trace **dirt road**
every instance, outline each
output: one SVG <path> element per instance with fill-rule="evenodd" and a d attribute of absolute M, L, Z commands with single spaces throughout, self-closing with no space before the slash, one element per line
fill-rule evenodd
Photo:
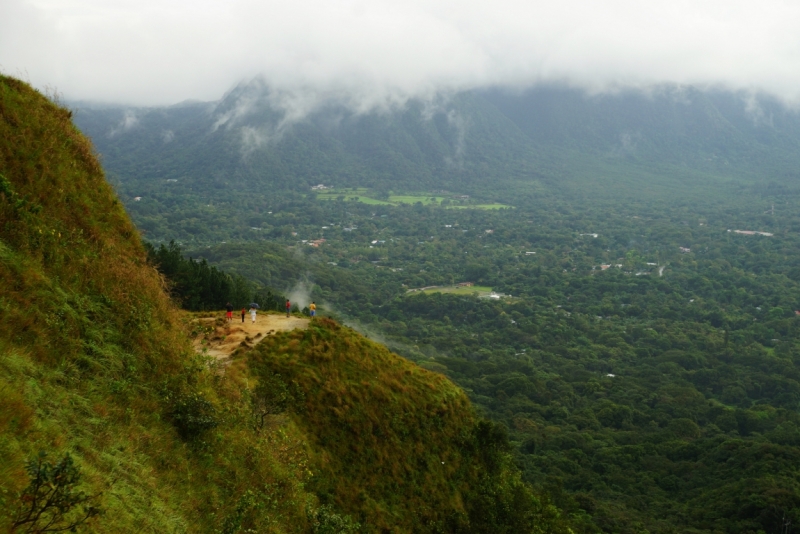
<path fill-rule="evenodd" d="M 196 319 L 202 331 L 192 342 L 197 353 L 207 349 L 209 355 L 219 359 L 227 359 L 243 342 L 248 346 L 254 346 L 267 336 L 276 332 L 297 329 L 307 329 L 310 319 L 292 316 L 288 318 L 284 315 L 272 314 L 259 314 L 255 323 L 252 323 L 249 313 L 245 316 L 245 322 L 241 323 L 241 314 L 235 314 L 232 323 L 225 322 L 223 311 L 215 317 Z"/>

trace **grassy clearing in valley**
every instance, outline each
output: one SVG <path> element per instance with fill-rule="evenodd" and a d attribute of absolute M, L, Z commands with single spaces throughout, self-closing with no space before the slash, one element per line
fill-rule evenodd
<path fill-rule="evenodd" d="M 513 206 L 506 205 L 497 203 L 491 204 L 477 204 L 455 205 L 446 206 L 451 209 L 471 209 L 490 210 L 509 209 L 513 209 Z"/>
<path fill-rule="evenodd" d="M 457 286 L 438 286 L 417 290 L 410 290 L 407 294 L 411 295 L 419 293 L 446 293 L 465 296 L 469 296 L 473 295 L 482 296 L 488 295 L 492 292 L 492 288 L 484 286 L 471 286 L 467 287 Z"/>
<path fill-rule="evenodd" d="M 352 188 L 354 189 L 332 190 L 322 193 L 317 193 L 317 200 L 336 200 L 341 198 L 347 201 L 357 201 L 365 204 L 384 205 L 393 205 L 422 203 L 423 205 L 436 204 L 440 204 L 446 197 L 431 195 L 425 193 L 396 195 L 391 193 L 386 200 L 379 199 L 369 196 L 366 188 Z"/>
<path fill-rule="evenodd" d="M 447 197 L 435 196 L 426 196 L 423 194 L 418 194 L 416 195 L 390 195 L 389 198 L 390 202 L 398 204 L 411 204 L 420 203 L 424 205 L 439 204 Z"/>
<path fill-rule="evenodd" d="M 497 203 L 483 204 L 460 204 L 461 200 L 455 199 L 445 196 L 426 193 L 396 194 L 391 194 L 384 200 L 375 198 L 369 195 L 367 188 L 352 188 L 339 190 L 334 189 L 315 194 L 318 200 L 336 200 L 353 201 L 371 205 L 399 205 L 404 204 L 441 205 L 446 201 L 457 202 L 453 204 L 446 204 L 442 207 L 458 209 L 477 209 L 486 210 L 512 208 L 511 206 Z"/>

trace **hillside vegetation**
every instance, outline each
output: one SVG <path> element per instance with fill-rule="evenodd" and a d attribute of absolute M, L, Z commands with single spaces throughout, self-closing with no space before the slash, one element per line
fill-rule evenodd
<path fill-rule="evenodd" d="M 66 528 L 88 517 L 87 530 L 106 532 L 568 532 L 556 509 L 524 485 L 511 463 L 503 430 L 475 418 L 464 394 L 440 375 L 421 369 L 332 322 L 323 320 L 307 331 L 280 335 L 237 358 L 225 371 L 192 352 L 180 315 L 164 291 L 164 282 L 148 261 L 138 234 L 107 183 L 89 142 L 72 126 L 70 113 L 18 80 L 0 76 L 0 455 L 0 525 L 21 532 L 43 532 L 46 526 Z M 37 498 L 50 488 L 59 488 L 64 516 Z"/>
<path fill-rule="evenodd" d="M 17 80 L 2 77 L 0 89 L 0 169 L 2 188 L 0 195 L 0 435 L 0 524 L 12 525 L 29 482 L 25 462 L 43 450 L 55 462 L 68 452 L 84 474 L 80 488 L 97 499 L 106 514 L 94 520 L 96 530 L 111 532 L 205 532 L 222 523 L 248 488 L 281 482 L 285 493 L 278 505 L 283 525 L 307 523 L 301 474 L 286 463 L 266 440 L 259 440 L 227 416 L 233 405 L 224 402 L 241 394 L 214 379 L 192 352 L 157 273 L 149 266 L 137 233 L 108 184 L 87 140 L 71 125 L 70 114 Z M 245 447 L 262 453 L 262 461 L 246 466 L 240 454 Z M 297 440 L 297 432 L 289 428 L 284 437 L 269 437 L 279 442 Z M 215 434 L 200 432 L 215 425 Z"/>
<path fill-rule="evenodd" d="M 285 333 L 264 340 L 249 356 L 252 369 L 261 384 L 279 384 L 271 389 L 283 392 L 300 415 L 296 421 L 310 441 L 310 464 L 315 466 L 307 484 L 321 499 L 370 526 L 369 531 L 394 532 L 568 532 L 556 509 L 524 485 L 511 461 L 510 448 L 503 428 L 475 418 L 466 395 L 443 376 L 426 371 L 351 330 L 328 319 L 318 319 L 308 330 Z"/>

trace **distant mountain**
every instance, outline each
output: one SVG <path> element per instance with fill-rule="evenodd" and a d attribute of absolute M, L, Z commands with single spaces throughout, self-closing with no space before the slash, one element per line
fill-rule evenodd
<path fill-rule="evenodd" d="M 304 102 L 290 102 L 258 80 L 239 85 L 215 103 L 190 102 L 162 108 L 95 107 L 75 104 L 77 125 L 94 141 L 112 178 L 138 226 L 157 239 L 194 235 L 199 223 L 218 240 L 241 237 L 248 225 L 241 219 L 235 232 L 227 230 L 232 211 L 271 211 L 276 199 L 306 194 L 313 184 L 371 188 L 379 192 L 448 190 L 517 206 L 558 198 L 570 202 L 617 201 L 622 198 L 649 202 L 708 198 L 723 194 L 800 194 L 800 114 L 765 95 L 669 86 L 594 95 L 562 86 L 539 87 L 518 94 L 499 89 L 442 96 L 431 101 L 413 100 L 394 108 L 357 113 L 340 101 L 304 110 Z M 147 205 L 132 202 L 135 197 L 146 197 Z"/>
<path fill-rule="evenodd" d="M 529 141 L 513 123 L 477 94 L 464 93 L 432 102 L 411 101 L 401 109 L 360 114 L 334 103 L 296 120 L 279 108 L 271 91 L 257 80 L 237 87 L 216 103 L 192 103 L 163 108 L 95 108 L 80 106 L 75 117 L 81 129 L 92 138 L 110 171 L 122 181 L 124 191 L 131 182 L 138 186 L 170 180 L 214 190 L 228 184 L 260 190 L 264 187 L 303 190 L 316 183 L 404 190 L 443 187 L 461 189 L 474 183 L 507 178 L 526 180 L 535 176 Z"/>
<path fill-rule="evenodd" d="M 800 113 L 765 95 L 717 90 L 704 91 L 693 87 L 661 86 L 646 92 L 629 90 L 612 93 L 589 95 L 580 90 L 553 86 L 535 88 L 518 94 L 496 89 L 480 95 L 514 123 L 540 150 L 557 149 L 577 151 L 601 159 L 621 159 L 649 165 L 673 165 L 725 176 L 734 176 L 759 180 L 800 180 Z"/>

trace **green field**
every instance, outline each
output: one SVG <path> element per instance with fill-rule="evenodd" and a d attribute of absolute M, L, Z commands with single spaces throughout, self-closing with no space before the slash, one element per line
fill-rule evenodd
<path fill-rule="evenodd" d="M 386 201 L 364 196 L 356 196 L 352 197 L 349 197 L 345 200 L 351 201 L 355 201 L 366 204 L 371 205 L 396 205 L 394 202 Z"/>
<path fill-rule="evenodd" d="M 440 204 L 447 197 L 436 196 L 432 195 L 427 197 L 423 194 L 410 194 L 408 195 L 390 195 L 389 198 L 390 202 L 397 204 L 409 204 L 422 203 L 423 205 L 434 204 Z"/>
<path fill-rule="evenodd" d="M 446 293 L 458 295 L 469 296 L 477 294 L 479 296 L 484 296 L 488 295 L 492 292 L 492 288 L 484 286 L 471 286 L 467 287 L 451 286 L 438 286 L 417 290 L 409 290 L 408 295 L 411 295 L 419 293 Z"/>
<path fill-rule="evenodd" d="M 446 196 L 424 193 L 394 194 L 390 194 L 386 200 L 377 199 L 370 196 L 367 188 L 351 188 L 347 189 L 334 189 L 316 193 L 317 200 L 336 200 L 341 198 L 346 201 L 353 201 L 371 205 L 390 205 L 413 204 L 420 203 L 424 205 L 441 205 L 444 200 L 453 200 Z M 451 204 L 444 207 L 458 209 L 476 209 L 487 210 L 507 208 L 511 208 L 511 206 L 495 203 L 489 204 Z"/>
<path fill-rule="evenodd" d="M 512 206 L 496 203 L 491 204 L 486 204 L 464 205 L 451 205 L 446 207 L 453 209 L 474 209 L 487 210 L 510 209 L 514 207 Z"/>

